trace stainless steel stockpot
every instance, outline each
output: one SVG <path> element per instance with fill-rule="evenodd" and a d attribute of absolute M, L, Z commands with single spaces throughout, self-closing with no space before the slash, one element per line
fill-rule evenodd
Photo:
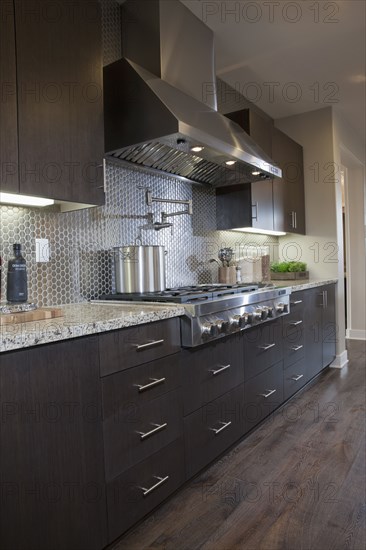
<path fill-rule="evenodd" d="M 165 290 L 165 257 L 166 253 L 163 246 L 144 245 L 121 246 L 114 248 L 115 267 L 116 291 L 119 293 L 139 293 L 160 291 Z"/>

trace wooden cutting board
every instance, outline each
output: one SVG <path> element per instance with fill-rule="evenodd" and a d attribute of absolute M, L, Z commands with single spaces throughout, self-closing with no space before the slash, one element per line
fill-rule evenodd
<path fill-rule="evenodd" d="M 12 324 L 17 324 L 36 321 L 58 318 L 63 316 L 63 312 L 61 308 L 40 308 L 35 310 L 26 312 L 13 313 L 5 314 L 0 314 L 0 326 Z"/>

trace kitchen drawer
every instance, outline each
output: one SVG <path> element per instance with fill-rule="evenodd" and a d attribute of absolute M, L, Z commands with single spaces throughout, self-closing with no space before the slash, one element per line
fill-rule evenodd
<path fill-rule="evenodd" d="M 255 376 L 277 362 L 283 359 L 282 324 L 282 317 L 274 321 L 266 323 L 245 331 L 244 336 L 244 367 L 245 379 L 247 380 Z"/>
<path fill-rule="evenodd" d="M 109 408 L 109 415 L 104 418 L 103 425 L 105 456 L 105 465 L 106 479 L 110 480 L 123 472 L 136 463 L 143 460 L 182 435 L 183 425 L 183 414 L 179 391 L 175 390 L 139 406 L 133 401 L 117 404 L 114 412 Z"/>
<path fill-rule="evenodd" d="M 243 339 L 242 334 L 238 334 L 205 347 L 194 350 L 187 350 L 182 353 L 181 359 L 182 363 L 183 399 L 184 414 L 186 415 L 219 397 L 240 384 L 244 381 L 244 376 Z"/>
<path fill-rule="evenodd" d="M 284 375 L 284 399 L 286 400 L 299 390 L 307 382 L 306 371 L 306 365 L 305 358 L 302 358 L 288 368 L 284 370 L 283 377 Z"/>
<path fill-rule="evenodd" d="M 184 418 L 184 431 L 186 458 L 186 465 L 187 477 L 191 477 L 208 464 L 244 434 L 243 409 L 244 387 L 243 384 L 219 398 Z"/>
<path fill-rule="evenodd" d="M 284 402 L 283 391 L 283 362 L 281 361 L 245 383 L 245 399 L 244 416 L 246 424 L 249 429 L 253 427 Z"/>
<path fill-rule="evenodd" d="M 295 362 L 304 357 L 305 353 L 305 347 L 304 342 L 305 338 L 304 323 L 300 315 L 295 315 L 291 316 L 287 316 L 283 323 L 283 336 L 284 358 L 284 364 L 285 368 L 291 365 Z"/>
<path fill-rule="evenodd" d="M 102 379 L 103 406 L 103 414 L 106 419 L 114 414 L 119 407 L 121 403 L 134 403 L 137 407 L 176 388 L 181 385 L 181 376 L 180 353 L 178 353 L 129 369 L 113 374 Z"/>
<path fill-rule="evenodd" d="M 305 291 L 296 291 L 291 293 L 290 298 L 290 315 L 292 314 L 299 315 L 303 317 L 304 308 L 305 304 Z"/>
<path fill-rule="evenodd" d="M 184 466 L 184 448 L 182 438 L 173 442 L 145 460 L 134 466 L 124 473 L 107 484 L 107 504 L 108 520 L 109 542 L 114 540 L 135 523 L 158 505 L 180 486 L 185 482 Z"/>
<path fill-rule="evenodd" d="M 101 376 L 103 376 L 158 359 L 180 351 L 180 327 L 178 318 L 173 318 L 168 320 L 153 322 L 146 324 L 101 334 L 99 337 L 100 366 Z"/>

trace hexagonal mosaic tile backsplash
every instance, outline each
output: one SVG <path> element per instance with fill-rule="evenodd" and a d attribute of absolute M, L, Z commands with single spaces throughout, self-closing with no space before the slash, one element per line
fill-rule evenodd
<path fill-rule="evenodd" d="M 0 207 L 0 254 L 3 260 L 2 287 L 2 299 L 6 292 L 6 260 L 12 256 L 12 244 L 20 241 L 27 262 L 29 299 L 43 306 L 80 302 L 113 291 L 113 247 L 135 243 L 136 238 L 140 235 L 143 244 L 163 245 L 167 251 L 166 264 L 166 281 L 168 287 L 172 286 L 213 282 L 217 281 L 217 265 L 208 263 L 209 258 L 217 257 L 218 249 L 224 246 L 231 246 L 239 257 L 256 247 L 260 250 L 275 251 L 277 239 L 273 237 L 215 231 L 215 190 L 182 182 L 166 176 L 152 176 L 134 169 L 129 169 L 107 162 L 106 175 L 106 206 L 65 213 L 49 212 L 45 210 L 5 206 Z M 152 208 L 146 205 L 145 190 L 148 186 L 154 197 L 188 200 L 193 199 L 193 216 L 184 215 L 171 218 L 174 226 L 158 231 L 140 229 L 147 223 L 146 214 L 152 210 L 154 221 L 160 221 L 161 211 L 172 212 L 182 209 L 180 205 L 154 203 Z M 50 261 L 46 263 L 36 263 L 36 238 L 48 238 L 50 245 Z"/>
<path fill-rule="evenodd" d="M 276 251 L 277 238 L 236 233 L 215 231 L 215 192 L 205 187 L 195 186 L 164 176 L 155 176 L 107 162 L 106 173 L 106 206 L 65 213 L 51 212 L 40 209 L 0 206 L 0 255 L 2 259 L 1 294 L 3 300 L 6 295 L 6 262 L 12 255 L 12 245 L 16 242 L 21 243 L 28 269 L 28 288 L 29 300 L 36 302 L 40 307 L 78 302 L 97 297 L 114 290 L 113 247 L 135 243 L 136 238 L 141 235 L 142 243 L 161 245 L 166 248 L 166 278 L 167 286 L 214 282 L 218 280 L 217 264 L 209 264 L 208 259 L 217 257 L 218 249 L 226 245 L 234 248 L 237 257 L 244 256 L 249 249 L 270 250 L 273 256 Z M 119 8 L 114 0 L 102 0 L 104 64 L 110 63 L 121 57 L 120 16 Z M 139 228 L 147 223 L 146 214 L 151 210 L 155 221 L 160 221 L 162 211 L 173 212 L 182 208 L 178 205 L 153 203 L 153 207 L 147 207 L 144 190 L 149 186 L 154 196 L 172 199 L 193 200 L 193 216 L 184 215 L 172 218 L 173 226 L 158 232 Z M 36 263 L 36 238 L 47 238 L 50 245 L 50 261 L 46 263 Z"/>

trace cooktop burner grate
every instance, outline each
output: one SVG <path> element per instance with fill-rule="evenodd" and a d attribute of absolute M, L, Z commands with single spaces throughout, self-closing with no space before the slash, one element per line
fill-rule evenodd
<path fill-rule="evenodd" d="M 219 284 L 210 285 L 204 284 L 202 285 L 196 285 L 173 288 L 169 288 L 164 291 L 155 292 L 133 293 L 120 293 L 108 295 L 104 295 L 99 298 L 102 300 L 141 301 L 151 301 L 185 303 L 193 303 L 197 301 L 207 301 L 231 295 L 254 291 L 258 289 L 258 284 L 237 284 L 233 285 Z"/>

